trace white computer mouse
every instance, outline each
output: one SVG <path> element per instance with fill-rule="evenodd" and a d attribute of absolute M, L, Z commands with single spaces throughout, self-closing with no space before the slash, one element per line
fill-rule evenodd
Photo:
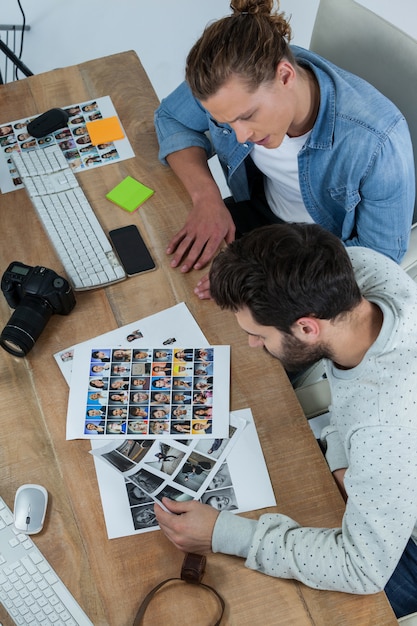
<path fill-rule="evenodd" d="M 35 484 L 25 484 L 19 487 L 15 495 L 14 510 L 14 525 L 17 531 L 30 535 L 40 532 L 43 526 L 47 507 L 48 497 L 48 493 L 43 486 Z"/>

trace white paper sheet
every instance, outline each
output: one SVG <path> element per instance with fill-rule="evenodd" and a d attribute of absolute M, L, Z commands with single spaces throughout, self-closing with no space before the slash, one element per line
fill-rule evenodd
<path fill-rule="evenodd" d="M 193 443 L 198 454 L 215 458 L 218 453 L 222 463 L 216 463 L 215 471 L 210 472 L 209 484 L 202 494 L 199 488 L 197 492 L 202 501 L 214 505 L 218 502 L 236 513 L 273 506 L 276 502 L 250 408 L 230 413 L 230 425 L 245 422 L 245 428 L 238 428 L 236 440 L 227 449 L 226 456 L 220 456 L 226 448 L 226 442 L 222 443 L 222 447 L 209 455 L 208 451 L 214 440 L 204 438 Z M 133 494 L 123 475 L 112 466 L 95 456 L 94 460 L 107 531 L 109 539 L 113 538 L 142 533 L 158 529 L 153 513 L 153 501 L 151 497 L 144 502 Z M 99 336 L 80 345 L 91 346 L 103 341 L 120 346 L 125 345 L 127 336 L 132 335 L 136 336 L 129 344 L 138 348 L 147 346 L 152 343 L 174 347 L 187 344 L 196 347 L 208 343 L 200 328 L 184 303 L 180 303 L 170 308 Z M 72 371 L 72 362 L 75 345 L 55 353 L 54 357 L 66 381 L 70 386 Z M 90 440 L 94 452 L 103 446 L 103 439 Z M 163 439 L 153 444 L 158 452 L 164 443 Z M 122 443 L 118 439 L 117 446 Z"/>
<path fill-rule="evenodd" d="M 128 337 L 136 335 L 136 339 L 128 342 L 135 350 L 152 344 L 173 347 L 185 344 L 196 347 L 202 344 L 207 344 L 207 340 L 193 317 L 184 302 L 171 307 L 144 318 L 97 336 L 78 345 L 92 346 L 98 343 L 110 343 L 114 346 L 123 347 Z M 55 359 L 68 385 L 70 385 L 71 379 L 73 354 L 75 346 L 71 346 L 54 354 Z"/>
<path fill-rule="evenodd" d="M 276 502 L 251 412 L 248 408 L 231 413 L 231 426 L 240 424 L 237 431 L 237 438 L 232 447 L 225 448 L 224 453 L 218 459 L 213 469 L 197 492 L 193 499 L 198 499 L 217 508 L 237 513 L 274 506 Z M 107 530 L 109 539 L 159 530 L 153 511 L 154 506 L 152 497 L 141 497 L 140 490 L 131 491 L 136 488 L 130 481 L 126 481 L 124 475 L 95 455 L 94 459 Z M 212 458 L 207 454 L 208 442 L 201 440 L 192 448 L 193 454 L 200 452 L 202 458 Z M 171 442 L 172 449 L 167 450 L 175 455 L 184 451 L 183 446 Z M 92 441 L 93 452 L 99 452 L 103 446 L 102 441 Z M 172 494 L 179 499 L 187 499 L 190 495 Z M 156 487 L 157 492 L 168 485 L 165 481 L 161 486 Z M 183 467 L 189 456 L 180 460 Z M 153 448 L 149 455 L 154 455 L 157 448 Z M 243 419 L 246 425 L 242 428 L 241 423 Z"/>
<path fill-rule="evenodd" d="M 92 146 L 86 128 L 86 123 L 102 118 L 117 117 L 117 113 L 109 96 L 105 96 L 92 100 L 68 105 L 64 102 L 60 108 L 70 113 L 68 125 L 42 138 L 36 139 L 27 134 L 26 124 L 45 111 L 35 112 L 31 117 L 0 124 L 0 189 L 3 194 L 23 187 L 18 175 L 10 158 L 10 153 L 16 151 L 41 150 L 46 147 L 54 144 L 58 144 L 74 172 L 78 172 L 133 157 L 134 153 L 127 136 L 114 142 Z"/>
<path fill-rule="evenodd" d="M 125 344 L 122 348 L 97 341 L 93 346 L 85 345 L 75 347 L 67 416 L 66 439 L 85 438 L 112 439 L 116 437 L 137 439 L 173 436 L 180 439 L 197 438 L 227 437 L 229 424 L 230 346 L 209 346 L 205 344 L 195 348 L 182 345 L 177 348 L 149 345 L 138 348 Z"/>

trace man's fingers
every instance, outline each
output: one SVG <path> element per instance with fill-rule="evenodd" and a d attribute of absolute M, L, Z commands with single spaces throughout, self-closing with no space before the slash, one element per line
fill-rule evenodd
<path fill-rule="evenodd" d="M 194 290 L 194 293 L 201 299 L 211 299 L 210 286 L 209 275 L 207 274 L 198 282 Z"/>

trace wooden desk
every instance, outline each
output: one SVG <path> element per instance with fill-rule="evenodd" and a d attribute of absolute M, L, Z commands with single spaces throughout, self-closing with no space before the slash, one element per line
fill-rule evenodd
<path fill-rule="evenodd" d="M 151 248 L 159 269 L 105 289 L 78 294 L 76 309 L 67 317 L 53 316 L 27 359 L 18 359 L 0 350 L 1 429 L 0 438 L 0 472 L 1 494 L 12 509 L 15 491 L 21 483 L 34 482 L 45 485 L 51 497 L 45 528 L 34 539 L 96 626 L 131 626 L 141 598 L 160 580 L 179 574 L 183 556 L 158 532 L 108 541 L 88 440 L 65 441 L 65 429 L 68 388 L 51 355 L 57 351 L 185 300 L 210 343 L 232 345 L 231 409 L 252 408 L 278 503 L 278 510 L 309 526 L 340 526 L 344 505 L 293 392 L 278 362 L 261 351 L 250 350 L 232 314 L 221 312 L 213 302 L 199 302 L 192 291 L 199 274 L 183 275 L 169 268 L 165 251 L 168 240 L 185 218 L 189 203 L 184 191 L 170 170 L 159 164 L 152 118 L 158 101 L 135 53 L 129 52 L 54 71 L 0 87 L 0 123 L 93 98 L 110 95 L 135 152 L 136 158 L 81 173 L 79 179 L 106 230 L 136 221 Z M 209 555 L 205 581 L 219 589 L 228 603 L 224 624 L 236 626 L 252 625 L 329 625 L 382 626 L 397 623 L 383 594 L 365 597 L 332 592 L 314 591 L 294 581 L 274 579 L 246 569 L 241 559 L 220 555 Z M 1 273 L 13 259 L 63 272 L 37 219 L 24 189 L 0 197 Z M 145 625 L 191 624 L 201 626 L 208 624 L 216 606 L 190 586 L 165 592 L 151 605 Z M 133 217 L 105 200 L 105 193 L 129 174 L 156 190 L 154 195 Z M 4 298 L 0 294 L 0 325 L 4 326 L 11 314 Z M 12 623 L 1 609 L 0 618 L 4 625 Z"/>

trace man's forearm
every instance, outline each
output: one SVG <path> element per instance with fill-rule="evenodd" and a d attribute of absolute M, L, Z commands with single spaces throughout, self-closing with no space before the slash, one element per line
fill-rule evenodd
<path fill-rule="evenodd" d="M 195 205 L 203 195 L 209 196 L 217 202 L 222 200 L 219 188 L 213 177 L 207 162 L 207 156 L 204 149 L 197 147 L 191 147 L 172 153 L 167 157 L 167 161 L 170 167 L 181 181 Z"/>

